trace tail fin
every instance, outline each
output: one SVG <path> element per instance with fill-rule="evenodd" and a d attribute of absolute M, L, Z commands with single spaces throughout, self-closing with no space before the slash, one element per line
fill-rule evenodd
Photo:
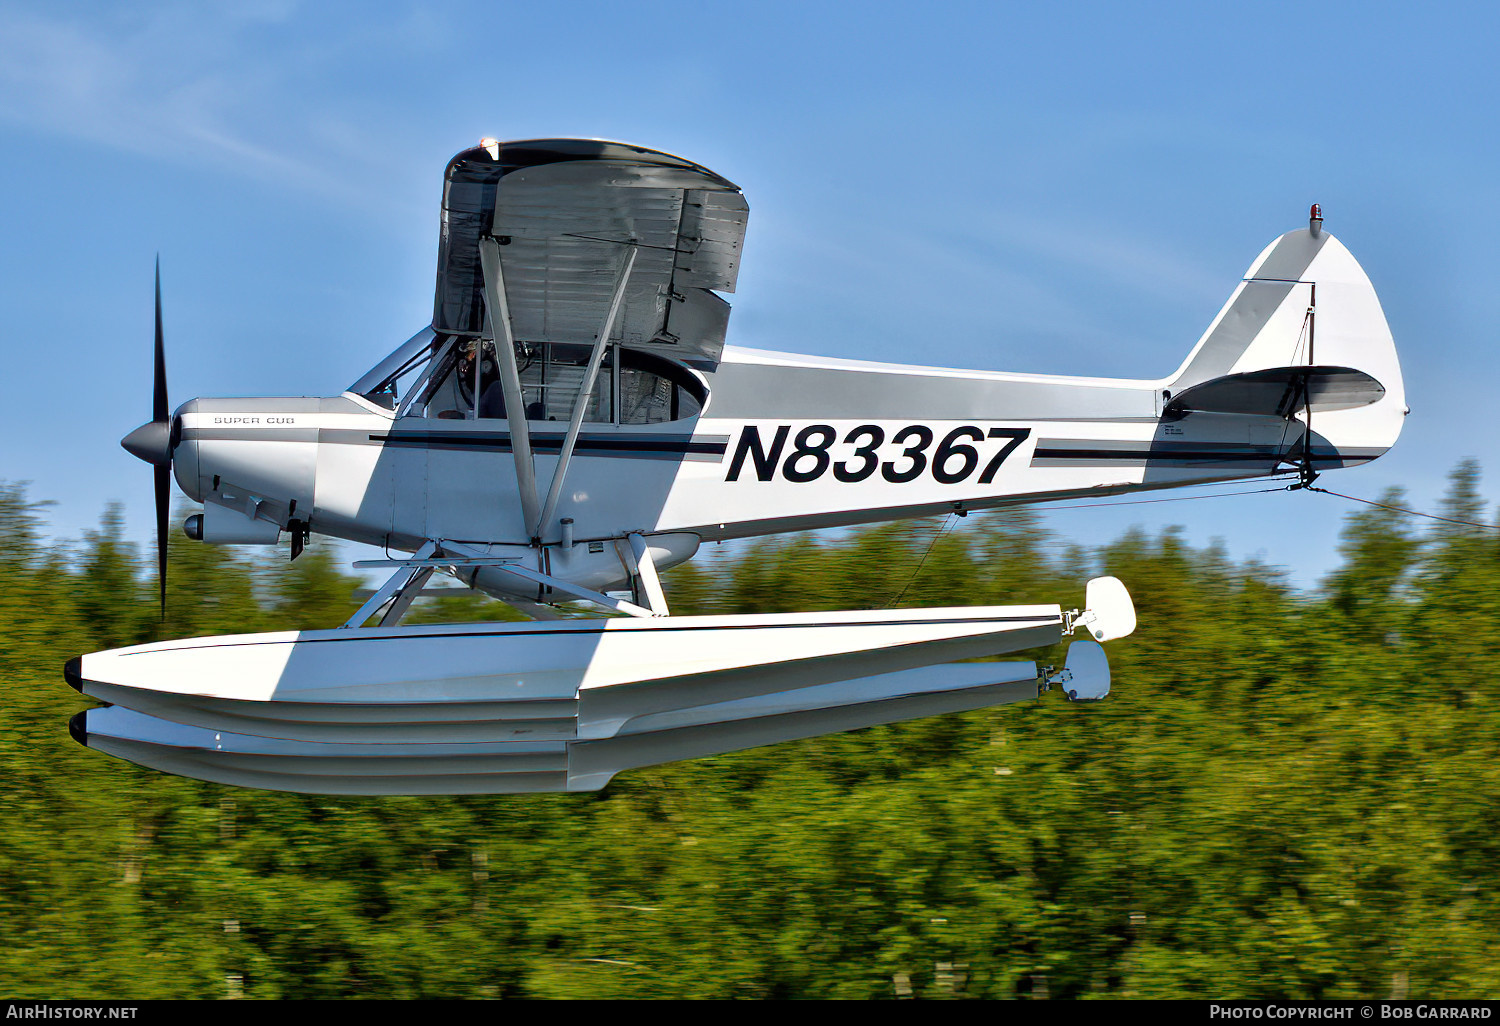
<path fill-rule="evenodd" d="M 1394 342 L 1373 286 L 1350 252 L 1315 220 L 1310 227 L 1284 234 L 1264 250 L 1179 370 L 1164 385 L 1164 413 L 1170 417 L 1202 412 L 1247 413 L 1286 417 L 1303 416 L 1311 408 L 1320 442 L 1359 462 L 1386 451 L 1399 434 L 1406 410 L 1403 384 Z"/>

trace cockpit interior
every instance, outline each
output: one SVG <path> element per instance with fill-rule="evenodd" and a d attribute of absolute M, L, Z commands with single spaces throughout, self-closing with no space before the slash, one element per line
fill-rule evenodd
<path fill-rule="evenodd" d="M 437 335 L 425 328 L 348 389 L 401 417 L 422 417 L 449 420 L 504 420 L 508 415 L 493 340 Z M 689 369 L 663 357 L 613 343 L 606 350 L 582 419 L 585 423 L 623 425 L 664 423 L 697 417 L 707 399 L 706 387 Z M 516 343 L 516 358 L 527 422 L 569 421 L 585 376 L 592 347 L 586 344 L 552 343 Z"/>

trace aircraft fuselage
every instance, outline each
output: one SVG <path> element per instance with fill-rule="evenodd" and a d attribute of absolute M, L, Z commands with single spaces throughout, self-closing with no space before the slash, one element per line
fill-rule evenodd
<path fill-rule="evenodd" d="M 697 372 L 707 387 L 708 404 L 693 418 L 650 424 L 587 424 L 581 433 L 554 521 L 541 538 L 552 562 L 549 572 L 601 588 L 627 577 L 611 543 L 633 532 L 662 537 L 661 566 L 690 557 L 698 542 L 988 508 L 1019 503 L 1264 476 L 1283 470 L 1301 438 L 1301 423 L 1270 416 L 1206 415 L 1166 419 L 1161 383 L 941 370 L 794 357 L 730 348 L 715 369 Z M 528 546 L 531 534 L 522 520 L 509 425 L 505 420 L 399 417 L 359 394 L 329 398 L 196 400 L 179 409 L 183 429 L 175 460 L 179 485 L 208 508 L 205 540 L 247 541 L 295 519 L 320 534 L 410 551 L 429 538 L 491 546 Z M 529 424 L 537 481 L 547 483 L 555 468 L 565 425 L 535 420 Z M 1385 447 L 1339 445 L 1321 434 L 1311 454 L 1319 468 L 1353 465 L 1377 457 Z M 563 547 L 563 519 L 570 520 L 571 547 Z"/>

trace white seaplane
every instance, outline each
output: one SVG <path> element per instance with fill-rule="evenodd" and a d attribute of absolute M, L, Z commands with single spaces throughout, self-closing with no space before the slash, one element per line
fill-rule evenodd
<path fill-rule="evenodd" d="M 105 705 L 76 715 L 70 730 L 86 746 L 160 770 L 254 788 L 341 794 L 439 794 L 601 789 L 620 770 L 911 718 L 1031 699 L 1055 684 L 1074 699 L 1104 698 L 1111 683 L 1101 643 L 1131 633 L 1136 617 L 1125 587 L 1112 577 L 1089 581 L 1083 611 L 1052 605 L 709 616 L 671 616 L 659 577 L 708 541 L 1284 474 L 1308 483 L 1321 471 L 1372 461 L 1396 441 L 1406 412 L 1395 346 L 1372 285 L 1347 249 L 1323 230 L 1320 212 L 1264 249 L 1180 368 L 1163 379 L 1116 380 L 945 369 L 819 358 L 726 346 L 725 332 L 748 216 L 740 189 L 705 167 L 664 153 L 616 142 L 564 139 L 482 143 L 455 156 L 445 171 L 434 320 L 337 397 L 198 399 L 168 412 L 158 279 L 154 417 L 121 444 L 155 466 L 161 591 L 170 478 L 204 508 L 184 528 L 203 543 L 273 544 L 288 533 L 294 558 L 311 532 L 385 547 L 391 578 L 339 629 L 176 640 L 86 655 L 67 664 L 68 682 Z M 526 622 L 403 626 L 400 620 L 433 573 L 445 573 L 534 617 Z M 1078 630 L 1063 669 L 972 659 L 1052 645 Z M 583 600 L 622 615 L 561 619 L 557 605 Z"/>

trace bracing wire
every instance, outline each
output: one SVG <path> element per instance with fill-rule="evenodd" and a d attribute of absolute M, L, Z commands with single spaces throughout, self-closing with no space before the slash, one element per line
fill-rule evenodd
<path fill-rule="evenodd" d="M 1134 500 L 1073 504 L 1058 506 L 1042 506 L 1043 511 L 1066 509 L 1072 509 L 1177 502 L 1284 491 L 1289 490 L 1287 485 L 1272 487 L 1189 496 L 1176 496 L 1153 499 Z"/>
<path fill-rule="evenodd" d="M 1411 510 L 1363 498 L 1336 492 L 1318 486 L 1308 486 L 1309 490 L 1384 509 L 1408 516 L 1421 517 L 1457 525 L 1474 527 L 1486 530 L 1500 530 L 1500 525 L 1482 523 Z"/>
<path fill-rule="evenodd" d="M 1288 486 L 1281 486 L 1190 496 L 1176 496 L 1154 499 L 1074 504 L 1062 506 L 1042 506 L 1043 511 L 1058 509 L 1070 509 L 1162 503 L 1266 493 L 1288 490 Z M 956 522 L 955 516 L 950 513 L 933 536 L 917 565 L 899 593 L 886 604 L 886 608 L 891 608 L 903 598 L 920 573 L 939 540 Z"/>
<path fill-rule="evenodd" d="M 1311 485 L 1292 484 L 1261 488 L 1187 496 L 1174 496 L 1152 499 L 1083 503 L 1055 506 L 1041 506 L 1043 510 L 1075 509 L 1177 502 L 1305 489 L 1387 510 L 1408 516 L 1421 517 L 1452 524 L 1490 530 L 1500 530 L 1500 526 L 1416 511 Z M 955 523 L 955 515 L 949 514 L 932 538 L 913 572 L 897 595 L 886 604 L 886 608 L 891 608 L 903 598 L 920 573 L 939 540 Z"/>
<path fill-rule="evenodd" d="M 941 536 L 946 533 L 955 520 L 954 515 L 950 513 L 933 536 L 912 574 L 903 586 L 900 592 L 886 604 L 886 608 L 891 608 L 904 597 L 907 591 L 917 578 Z"/>
<path fill-rule="evenodd" d="M 1334 491 L 1314 485 L 1293 485 L 1190 496 L 1175 496 L 1155 499 L 1076 504 L 1061 506 L 1047 506 L 1043 509 L 1070 509 L 1103 506 L 1119 506 L 1167 502 L 1174 502 L 1281 491 L 1305 489 L 1388 510 L 1405 515 L 1430 519 L 1458 525 L 1474 527 L 1486 530 L 1500 530 L 1500 525 L 1491 524 L 1443 516 L 1404 508 Z"/>

